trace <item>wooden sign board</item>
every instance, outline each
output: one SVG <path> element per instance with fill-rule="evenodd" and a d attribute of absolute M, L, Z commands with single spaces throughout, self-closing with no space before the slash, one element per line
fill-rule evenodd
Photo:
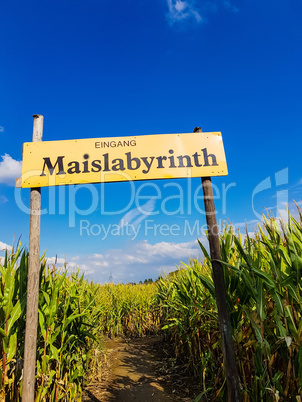
<path fill-rule="evenodd" d="M 217 176 L 228 175 L 224 149 L 221 135 L 218 131 L 208 133 L 198 133 L 149 135 L 124 137 L 116 137 L 58 141 L 23 143 L 22 188 L 28 188 L 72 184 L 96 183 L 101 182 L 117 182 L 133 180 L 142 180 Z"/>

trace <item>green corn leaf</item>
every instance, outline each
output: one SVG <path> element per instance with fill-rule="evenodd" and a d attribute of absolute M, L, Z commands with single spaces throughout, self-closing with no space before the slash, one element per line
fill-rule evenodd
<path fill-rule="evenodd" d="M 251 258 L 244 250 L 242 246 L 240 241 L 235 237 L 234 236 L 234 241 L 241 255 L 244 259 L 248 265 L 249 268 L 252 269 L 253 262 Z"/>
<path fill-rule="evenodd" d="M 201 392 L 194 400 L 194 402 L 198 402 L 202 400 L 203 397 L 211 391 L 212 391 L 213 387 L 208 387 L 205 391 Z"/>
<path fill-rule="evenodd" d="M 260 280 L 257 285 L 257 302 L 260 319 L 263 321 L 265 320 L 264 302 L 264 301 L 263 282 Z"/>
<path fill-rule="evenodd" d="M 40 330 L 45 341 L 46 337 L 46 333 L 45 322 L 43 313 L 39 308 L 38 313 L 38 314 Z"/>
<path fill-rule="evenodd" d="M 207 251 L 200 241 L 198 240 L 200 239 L 197 239 L 200 247 L 206 259 L 207 259 L 210 263 L 211 259 Z"/>
<path fill-rule="evenodd" d="M 14 358 L 16 354 L 17 344 L 17 332 L 16 332 L 10 336 L 9 342 L 9 346 L 7 356 L 7 363 L 8 363 Z"/>
<path fill-rule="evenodd" d="M 298 288 L 296 287 L 291 283 L 288 283 L 287 286 L 288 292 L 291 297 L 298 303 L 300 303 L 300 298 L 296 290 Z"/>
<path fill-rule="evenodd" d="M 6 331 L 2 328 L 0 326 L 0 336 L 3 338 L 7 338 L 7 336 Z"/>
<path fill-rule="evenodd" d="M 7 269 L 6 267 L 4 286 L 3 297 L 3 309 L 6 319 L 8 319 L 10 312 L 12 308 L 12 303 L 15 286 L 14 276 L 15 272 L 13 270 L 13 266 L 10 264 L 8 264 Z"/>
<path fill-rule="evenodd" d="M 291 265 L 291 261 L 290 258 L 288 254 L 288 250 L 282 245 L 280 245 L 278 249 L 279 252 L 281 256 L 285 262 L 288 267 L 292 266 Z"/>
<path fill-rule="evenodd" d="M 213 319 L 217 321 L 218 320 L 218 316 L 216 312 L 216 314 L 211 312 L 210 310 L 207 310 L 200 306 L 195 304 L 193 304 L 188 307 L 195 308 L 195 306 L 198 310 L 198 312 L 202 312 L 203 313 L 207 316 L 209 316 Z"/>
<path fill-rule="evenodd" d="M 206 276 L 201 274 L 200 276 L 200 280 L 201 282 L 204 286 L 211 294 L 215 299 L 215 288 L 213 282 Z"/>
<path fill-rule="evenodd" d="M 25 306 L 25 300 L 23 299 L 22 301 L 18 300 L 11 312 L 11 314 L 8 323 L 8 332 L 9 334 L 14 324 L 20 317 L 23 310 Z"/>
<path fill-rule="evenodd" d="M 53 358 L 58 361 L 59 361 L 58 349 L 52 344 L 50 344 L 50 351 L 52 356 L 49 358 Z"/>
<path fill-rule="evenodd" d="M 253 327 L 257 340 L 262 343 L 263 339 L 261 333 L 261 331 L 257 324 L 255 323 L 254 319 L 253 319 L 251 314 L 247 313 L 247 315 Z"/>
<path fill-rule="evenodd" d="M 285 316 L 287 320 L 288 325 L 293 334 L 296 339 L 298 334 L 298 333 L 293 316 L 291 310 L 291 306 L 288 306 L 288 305 L 284 307 L 285 315 Z"/>
<path fill-rule="evenodd" d="M 43 295 L 47 305 L 49 306 L 50 304 L 50 298 L 48 294 L 48 293 L 43 290 L 42 291 Z"/>
<path fill-rule="evenodd" d="M 77 318 L 81 317 L 85 315 L 85 313 L 80 313 L 76 314 L 73 314 L 67 318 L 65 323 L 65 327 L 69 327 L 68 326 L 71 322 Z"/>
<path fill-rule="evenodd" d="M 275 282 L 271 277 L 271 276 L 264 272 L 256 268 L 252 268 L 253 271 L 258 277 L 263 279 L 266 284 L 267 284 L 269 288 L 276 288 L 276 284 Z"/>
<path fill-rule="evenodd" d="M 276 307 L 278 311 L 282 316 L 284 315 L 284 311 L 282 303 L 282 300 L 280 295 L 278 291 L 274 289 L 271 289 L 271 294 L 274 301 L 275 301 Z"/>
<path fill-rule="evenodd" d="M 47 374 L 48 370 L 48 368 L 49 356 L 47 355 L 43 355 L 42 358 L 42 370 L 44 374 Z"/>
<path fill-rule="evenodd" d="M 277 326 L 279 330 L 279 333 L 281 338 L 285 338 L 287 335 L 286 330 L 282 323 L 282 322 L 277 314 L 276 313 L 275 319 Z"/>

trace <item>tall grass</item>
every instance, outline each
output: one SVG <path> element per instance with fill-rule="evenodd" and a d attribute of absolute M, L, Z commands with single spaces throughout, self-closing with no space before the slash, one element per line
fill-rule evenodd
<path fill-rule="evenodd" d="M 100 285 L 91 284 L 87 289 L 90 294 L 95 296 L 95 303 L 96 305 L 95 312 L 100 330 L 110 336 L 116 336 L 123 335 L 132 337 L 135 336 L 143 336 L 157 331 L 159 327 L 159 321 L 156 306 L 156 283 L 131 285 L 120 284 L 116 285 L 109 283 L 110 284 Z"/>
<path fill-rule="evenodd" d="M 41 258 L 39 306 L 38 341 L 36 357 L 36 401 L 73 401 L 80 400 L 84 383 L 99 374 L 102 336 L 142 336 L 155 333 L 160 329 L 174 347 L 176 355 L 183 359 L 190 371 L 200 376 L 202 391 L 197 400 L 226 400 L 227 396 L 214 287 L 211 275 L 211 261 L 204 246 L 200 245 L 205 258 L 193 260 L 187 265 L 183 263 L 179 270 L 154 284 L 128 285 L 98 284 L 90 283 L 77 273 L 69 274 L 47 266 Z M 301 401 L 302 391 L 302 219 L 300 211 L 299 219 L 290 216 L 287 223 L 276 220 L 272 215 L 265 218 L 253 237 L 236 232 L 232 227 L 226 227 L 220 237 L 223 269 L 233 330 L 243 401 Z M 0 270 L 0 401 L 19 401 L 22 394 L 22 378 L 26 308 L 28 254 L 19 248 L 6 256 Z"/>
<path fill-rule="evenodd" d="M 37 351 L 36 356 L 36 386 L 35 401 L 74 401 L 80 399 L 84 383 L 98 374 L 102 347 L 101 342 L 103 334 L 112 335 L 142 336 L 155 331 L 158 321 L 154 309 L 156 284 L 130 286 L 109 284 L 101 285 L 90 283 L 77 273 L 67 274 L 66 270 L 62 272 L 54 267 L 48 267 L 42 256 L 40 274 Z M 22 377 L 25 331 L 28 253 L 19 246 L 16 251 L 5 255 L 4 262 L 0 267 L 0 400 L 19 401 L 22 395 Z"/>
<path fill-rule="evenodd" d="M 244 401 L 278 401 L 301 400 L 302 392 L 302 349 L 301 345 L 302 333 L 302 306 L 301 301 L 302 281 L 302 221 L 300 213 L 299 220 L 289 216 L 288 223 L 278 221 L 273 216 L 264 217 L 263 225 L 259 225 L 254 237 L 242 236 L 240 232 L 236 235 L 231 227 L 226 227 L 220 238 L 223 265 L 228 301 L 234 333 L 237 360 Z M 192 260 L 190 265 L 183 264 L 177 273 L 164 280 L 160 281 L 158 289 L 158 300 L 164 319 L 163 329 L 172 341 L 177 355 L 186 357 L 187 364 L 193 372 L 199 373 L 203 390 L 200 399 L 209 400 L 226 399 L 226 387 L 219 336 L 218 318 L 213 283 L 210 273 L 211 263 L 205 248 L 201 245 L 204 255 L 204 261 Z"/>
<path fill-rule="evenodd" d="M 40 273 L 39 316 L 37 346 L 36 387 L 36 401 L 64 400 L 74 401 L 80 395 L 85 372 L 89 367 L 89 353 L 95 338 L 90 328 L 92 322 L 89 313 L 89 308 L 82 308 L 80 302 L 81 289 L 83 285 L 83 278 L 77 275 L 71 277 L 50 268 L 42 260 Z M 4 264 L 0 266 L 0 347 L 1 369 L 0 367 L 2 397 L 9 401 L 18 401 L 22 393 L 22 377 L 26 312 L 27 265 L 28 259 L 28 254 L 19 248 L 10 255 L 5 256 Z"/>

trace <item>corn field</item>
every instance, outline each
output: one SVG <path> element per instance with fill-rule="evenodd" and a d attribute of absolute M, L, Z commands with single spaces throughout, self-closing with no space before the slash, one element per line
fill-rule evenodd
<path fill-rule="evenodd" d="M 47 267 L 44 258 L 41 258 L 39 302 L 36 377 L 36 392 L 35 401 L 71 401 L 80 400 L 83 387 L 88 380 L 99 377 L 102 361 L 102 334 L 113 335 L 142 336 L 154 332 L 159 324 L 154 312 L 156 284 L 130 286 L 109 284 L 101 285 L 90 283 L 77 273 L 67 275 L 67 271 L 61 272 L 54 267 Z M 20 401 L 22 394 L 22 377 L 25 331 L 28 254 L 18 246 L 17 251 L 5 256 L 4 263 L 0 267 L 0 374 L 1 388 L 0 401 Z"/>
<path fill-rule="evenodd" d="M 38 341 L 36 359 L 36 401 L 80 401 L 83 387 L 95 377 L 101 377 L 103 351 L 102 340 L 104 335 L 133 337 L 149 335 L 160 331 L 173 346 L 175 355 L 184 362 L 191 373 L 199 376 L 201 392 L 195 401 L 226 401 L 227 396 L 214 287 L 211 275 L 211 262 L 204 245 L 200 244 L 204 259 L 191 260 L 189 264 L 182 264 L 178 270 L 155 283 L 138 285 L 108 284 L 102 285 L 90 283 L 78 273 L 70 273 L 47 266 L 43 257 L 41 261 L 39 305 Z M 302 401 L 302 306 L 301 302 L 302 250 L 302 216 L 299 210 L 299 218 L 295 219 L 290 215 L 287 223 L 276 219 L 272 216 L 264 217 L 253 237 L 236 232 L 231 226 L 224 228 L 220 238 L 222 261 L 233 330 L 243 401 Z M 26 294 L 28 255 L 19 245 L 17 250 L 6 256 L 0 270 L 0 360 L 1 401 L 19 401 L 22 395 L 22 378 L 26 309 Z"/>
<path fill-rule="evenodd" d="M 302 319 L 301 277 L 302 273 L 302 217 L 300 212 L 298 221 L 290 215 L 288 223 L 277 221 L 272 215 L 265 218 L 252 239 L 249 235 L 242 236 L 240 232 L 236 235 L 232 227 L 225 228 L 220 238 L 224 274 L 235 343 L 237 362 L 244 401 L 301 401 L 302 391 Z M 204 246 L 200 244 L 204 254 L 204 261 L 193 260 L 189 265 L 184 265 L 173 275 L 166 279 L 161 279 L 158 285 L 158 301 L 164 321 L 163 329 L 173 342 L 176 355 L 185 357 L 187 367 L 200 376 L 202 392 L 196 400 L 226 400 L 226 384 L 223 369 L 223 360 L 219 335 L 218 317 L 213 282 L 210 274 L 211 268 L 210 258 Z"/>

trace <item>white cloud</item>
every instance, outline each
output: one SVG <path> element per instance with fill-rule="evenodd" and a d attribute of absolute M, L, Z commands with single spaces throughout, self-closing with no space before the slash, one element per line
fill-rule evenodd
<path fill-rule="evenodd" d="M 94 258 L 98 258 L 103 259 L 104 257 L 104 255 L 102 254 L 96 254 L 96 253 L 91 256 Z"/>
<path fill-rule="evenodd" d="M 49 257 L 50 258 L 46 258 L 46 263 L 49 265 L 63 265 L 64 267 L 64 263 L 66 262 L 66 259 L 65 258 Z"/>
<path fill-rule="evenodd" d="M 78 270 L 79 269 L 83 274 L 83 272 L 87 274 L 87 276 L 94 273 L 94 269 L 88 266 L 83 262 L 84 263 L 79 264 L 71 260 L 81 260 L 80 256 L 71 257 L 69 262 L 65 257 L 59 257 L 59 259 L 56 255 L 56 257 L 50 257 L 46 258 L 46 262 L 48 266 L 54 266 L 59 269 L 63 269 L 67 268 L 67 270 L 74 272 Z"/>
<path fill-rule="evenodd" d="M 174 7 L 175 7 L 175 8 L 177 12 L 181 12 L 184 11 L 184 10 L 187 6 L 187 2 L 179 0 L 177 0 Z"/>
<path fill-rule="evenodd" d="M 108 282 L 111 274 L 115 283 L 122 282 L 138 282 L 145 279 L 151 278 L 156 279 L 160 274 L 167 273 L 176 270 L 176 266 L 180 266 L 181 261 L 187 263 L 190 257 L 202 256 L 202 253 L 196 240 L 181 243 L 171 242 L 162 242 L 151 244 L 146 240 L 144 241 L 136 242 L 123 249 L 110 249 L 102 254 L 82 255 L 77 261 L 78 265 L 88 278 L 101 283 Z M 200 239 L 208 249 L 206 237 Z"/>
<path fill-rule="evenodd" d="M 203 18 L 197 8 L 194 0 L 188 0 L 184 1 L 180 0 L 167 0 L 168 9 L 169 9 L 168 17 L 169 21 L 172 25 L 177 22 L 188 20 L 193 20 L 198 23 L 202 22 Z"/>
<path fill-rule="evenodd" d="M 22 162 L 20 161 L 14 160 L 10 155 L 6 154 L 2 156 L 2 160 L 0 163 L 0 183 L 4 183 L 8 185 L 13 186 L 15 185 L 15 179 L 20 176 L 21 176 L 22 166 Z"/>
<path fill-rule="evenodd" d="M 177 270 L 177 265 L 171 265 L 173 266 L 167 265 L 169 266 L 162 266 L 157 269 L 158 272 L 163 276 L 169 274 L 169 273 L 174 271 Z"/>
<path fill-rule="evenodd" d="M 2 126 L 0 126 L 0 132 L 4 132 L 4 127 Z"/>
<path fill-rule="evenodd" d="M 138 282 L 145 279 L 152 278 L 155 280 L 160 274 L 166 274 L 177 269 L 181 264 L 181 262 L 188 263 L 189 259 L 202 255 L 197 240 L 193 240 L 186 242 L 170 242 L 162 241 L 151 245 L 147 240 L 136 242 L 131 242 L 123 249 L 110 249 L 101 253 L 95 253 L 91 255 L 76 255 L 68 258 L 57 256 L 47 257 L 47 264 L 50 266 L 56 265 L 57 268 L 64 269 L 66 264 L 67 269 L 74 272 L 80 269 L 80 272 L 85 273 L 86 278 L 95 282 L 103 283 L 108 282 L 112 274 L 114 283 L 123 282 Z M 0 241 L 0 250 L 8 249 L 10 251 L 12 247 Z M 200 240 L 208 250 L 208 242 L 204 234 Z"/>
<path fill-rule="evenodd" d="M 102 254 L 98 253 L 88 255 L 74 256 L 66 259 L 66 265 L 68 270 L 75 271 L 80 268 L 80 272 L 85 273 L 86 278 L 95 282 L 103 283 L 108 282 L 112 274 L 114 283 L 123 282 L 138 282 L 145 279 L 151 278 L 155 280 L 160 275 L 166 274 L 177 269 L 176 266 L 180 266 L 182 261 L 187 264 L 190 257 L 202 256 L 202 253 L 196 240 L 181 243 L 171 242 L 162 242 L 151 244 L 146 240 L 144 241 L 134 242 L 123 249 L 110 249 Z M 60 268 L 64 268 L 65 258 L 48 257 L 47 262 L 51 267 L 57 261 L 56 267 Z M 208 250 L 208 243 L 205 237 L 200 239 Z"/>
<path fill-rule="evenodd" d="M 0 251 L 2 251 L 6 250 L 10 251 L 12 250 L 12 246 L 9 245 L 5 243 L 0 241 Z"/>
<path fill-rule="evenodd" d="M 106 261 L 95 261 L 95 260 L 91 262 L 92 265 L 98 267 L 103 267 L 101 266 L 106 267 L 108 266 L 108 262 Z"/>
<path fill-rule="evenodd" d="M 273 216 L 277 219 L 282 219 L 286 221 L 288 220 L 289 213 L 294 219 L 299 219 L 299 213 L 298 206 L 301 210 L 302 205 L 302 201 L 295 202 L 294 200 L 290 201 L 279 201 L 278 205 L 264 208 L 263 215 L 267 216 L 268 212 L 271 216 Z"/>
<path fill-rule="evenodd" d="M 82 264 L 80 268 L 80 270 L 83 274 L 83 271 L 86 275 L 86 277 L 89 277 L 89 275 L 94 274 L 95 271 L 88 266 L 84 264 Z"/>
<path fill-rule="evenodd" d="M 154 263 L 156 266 L 161 265 L 167 260 L 172 260 L 179 263 L 182 258 L 187 258 L 191 256 L 196 256 L 199 252 L 199 248 L 196 240 L 186 243 L 176 243 L 162 242 L 152 245 L 146 240 L 137 243 L 127 250 L 113 249 L 104 254 L 95 254 L 89 257 L 90 263 L 93 265 L 116 267 L 121 266 L 130 266 L 134 264 L 147 264 Z"/>
<path fill-rule="evenodd" d="M 70 261 L 66 261 L 68 260 L 64 257 L 58 258 L 57 256 L 55 257 L 50 257 L 46 258 L 46 261 L 47 265 L 59 267 L 57 268 L 65 268 L 73 270 L 77 269 L 78 265 L 76 262 Z M 73 260 L 73 258 L 70 259 Z M 78 259 L 80 258 L 79 256 Z"/>
<path fill-rule="evenodd" d="M 200 249 L 197 246 L 197 239 L 187 243 L 175 243 L 163 242 L 157 243 L 153 245 L 149 244 L 146 240 L 139 244 L 139 247 L 137 248 L 136 253 L 139 256 L 147 256 L 147 258 L 174 258 L 178 259 L 180 258 L 187 257 L 194 254 L 196 255 L 196 251 Z"/>

